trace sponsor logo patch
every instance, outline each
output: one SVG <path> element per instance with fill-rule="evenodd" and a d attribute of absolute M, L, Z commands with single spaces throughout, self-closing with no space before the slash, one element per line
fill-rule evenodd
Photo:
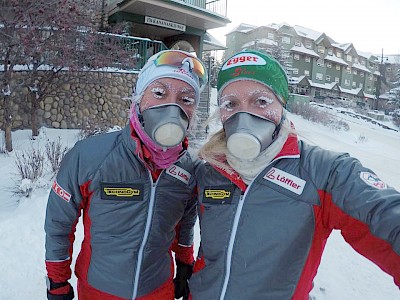
<path fill-rule="evenodd" d="M 220 204 L 230 204 L 232 201 L 233 197 L 233 193 L 234 187 L 230 186 L 218 186 L 214 187 L 211 187 L 204 189 L 203 196 L 203 203 Z"/>
<path fill-rule="evenodd" d="M 360 174 L 360 178 L 367 184 L 378 189 L 387 189 L 387 184 L 381 180 L 380 180 L 378 176 L 370 172 L 361 172 Z"/>
<path fill-rule="evenodd" d="M 234 67 L 254 65 L 265 65 L 266 63 L 265 59 L 257 55 L 249 53 L 244 53 L 246 54 L 239 54 L 234 56 L 227 61 L 222 68 L 222 70 L 225 70 Z"/>
<path fill-rule="evenodd" d="M 191 177 L 191 174 L 182 168 L 178 166 L 174 165 L 171 165 L 170 167 L 166 169 L 166 173 L 171 176 L 185 183 L 186 184 L 188 184 Z"/>
<path fill-rule="evenodd" d="M 263 178 L 282 187 L 290 191 L 299 195 L 301 195 L 303 191 L 306 181 L 300 178 L 276 168 L 271 168 Z"/>
<path fill-rule="evenodd" d="M 143 200 L 143 184 L 130 184 L 108 183 L 101 183 L 101 199 L 108 200 L 139 201 Z"/>
<path fill-rule="evenodd" d="M 59 197 L 68 202 L 70 202 L 71 196 L 71 194 L 69 193 L 58 184 L 56 180 L 55 179 L 52 185 L 52 189 Z"/>

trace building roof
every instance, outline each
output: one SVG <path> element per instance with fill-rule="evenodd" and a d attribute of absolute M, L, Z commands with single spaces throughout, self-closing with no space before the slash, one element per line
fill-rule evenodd
<path fill-rule="evenodd" d="M 310 56 L 319 58 L 319 55 L 314 51 L 303 46 L 303 44 L 300 45 L 302 46 L 294 46 L 290 49 L 291 51 L 300 53 L 309 55 Z"/>
<path fill-rule="evenodd" d="M 296 25 L 293 26 L 293 27 L 298 35 L 312 40 L 315 41 L 322 35 L 324 34 L 313 30 L 302 26 Z"/>
<path fill-rule="evenodd" d="M 363 92 L 362 88 L 350 89 L 346 89 L 342 87 L 339 86 L 340 91 L 344 93 L 346 93 L 352 95 L 363 97 L 364 96 L 364 92 Z"/>
<path fill-rule="evenodd" d="M 258 27 L 253 25 L 242 23 L 233 29 L 228 33 L 225 35 L 228 35 L 232 33 L 237 32 L 246 33 Z"/>
<path fill-rule="evenodd" d="M 310 86 L 319 88 L 328 90 L 332 90 L 335 86 L 339 86 L 338 85 L 336 82 L 328 83 L 323 84 L 314 82 L 311 80 L 309 80 Z M 339 87 L 340 89 L 340 86 Z"/>
<path fill-rule="evenodd" d="M 326 55 L 324 59 L 330 61 L 346 66 L 349 64 L 347 63 L 341 58 L 336 57 L 338 56 L 332 55 Z"/>
<path fill-rule="evenodd" d="M 358 63 L 354 63 L 352 66 L 352 67 L 365 72 L 370 73 L 371 73 L 371 70 L 370 70 L 364 66 Z"/>
<path fill-rule="evenodd" d="M 248 42 L 242 45 L 241 48 L 245 48 L 255 46 L 256 44 L 259 45 L 264 45 L 277 46 L 277 42 L 274 41 L 266 38 L 262 38 L 252 41 Z"/>

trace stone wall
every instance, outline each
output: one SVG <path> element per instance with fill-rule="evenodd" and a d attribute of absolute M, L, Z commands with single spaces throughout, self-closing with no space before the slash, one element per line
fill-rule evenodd
<path fill-rule="evenodd" d="M 137 73 L 87 72 L 74 74 L 68 73 L 61 74 L 52 84 L 52 90 L 56 91 L 48 96 L 40 102 L 38 113 L 38 121 L 39 127 L 43 126 L 47 127 L 67 129 L 80 128 L 89 125 L 103 124 L 109 126 L 117 125 L 123 127 L 127 123 L 129 111 L 130 102 L 127 98 L 131 96 L 133 88 L 137 77 Z M 13 118 L 13 130 L 20 129 L 29 129 L 31 123 L 29 90 L 20 83 L 26 82 L 28 77 L 26 71 L 13 72 L 12 86 L 21 86 L 12 93 L 10 98 L 11 110 Z M 4 108 L 3 99 L 0 99 L 0 128 L 3 128 L 4 112 Z"/>

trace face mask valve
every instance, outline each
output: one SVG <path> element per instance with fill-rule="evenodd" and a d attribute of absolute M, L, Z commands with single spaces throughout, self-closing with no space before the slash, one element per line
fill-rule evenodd
<path fill-rule="evenodd" d="M 150 138 L 162 147 L 174 147 L 183 141 L 189 124 L 188 117 L 184 111 L 177 105 L 163 105 L 161 106 L 152 107 L 143 111 L 142 115 L 145 131 Z"/>
<path fill-rule="evenodd" d="M 276 126 L 273 122 L 255 115 L 244 112 L 239 112 L 227 119 L 223 125 L 225 130 L 228 150 L 232 155 L 240 159 L 249 160 L 254 159 L 273 142 L 277 135 Z"/>

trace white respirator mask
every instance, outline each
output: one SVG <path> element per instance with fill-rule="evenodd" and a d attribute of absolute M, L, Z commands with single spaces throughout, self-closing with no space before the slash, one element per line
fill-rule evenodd
<path fill-rule="evenodd" d="M 225 131 L 228 151 L 237 158 L 247 160 L 252 160 L 259 156 L 266 148 L 274 142 L 277 137 L 284 118 L 283 116 L 278 125 L 275 125 L 272 121 L 254 114 L 246 112 L 237 112 L 226 120 L 223 125 Z"/>
<path fill-rule="evenodd" d="M 189 119 L 187 115 L 180 106 L 173 104 L 169 104 L 167 105 L 155 106 L 144 110 L 141 114 L 143 127 L 148 136 L 160 146 L 169 148 L 180 144 L 185 138 L 189 123 Z"/>

